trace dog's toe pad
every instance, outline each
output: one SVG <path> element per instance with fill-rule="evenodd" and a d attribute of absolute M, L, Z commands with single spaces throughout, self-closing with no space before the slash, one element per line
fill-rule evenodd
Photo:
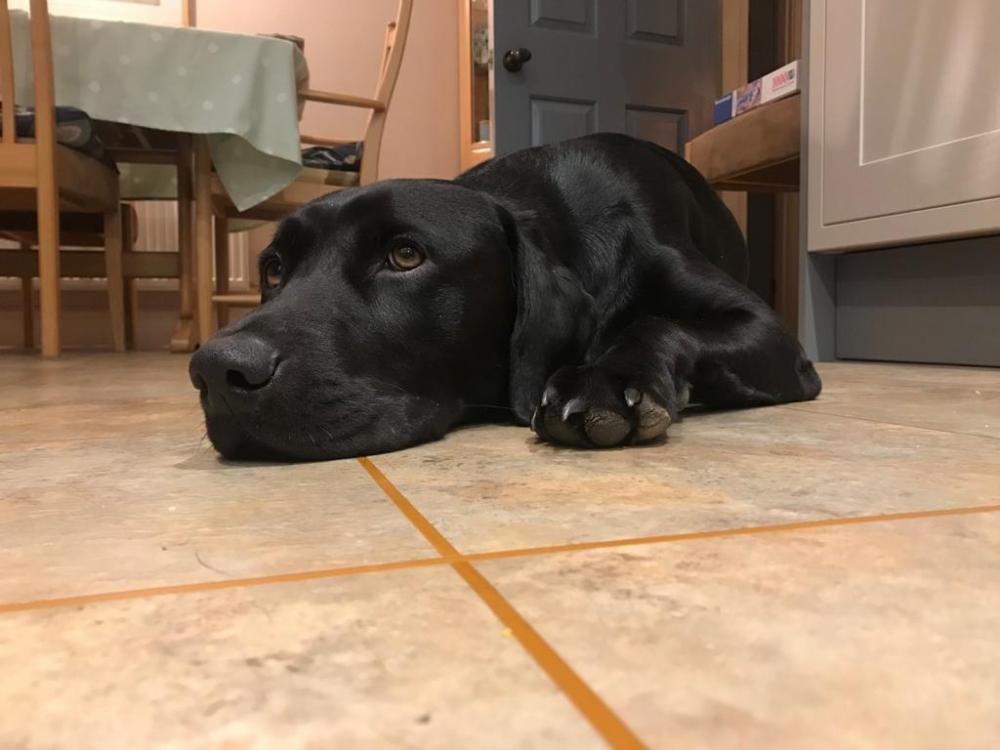
<path fill-rule="evenodd" d="M 673 421 L 667 409 L 650 398 L 646 397 L 641 400 L 636 408 L 637 421 L 636 432 L 636 442 L 647 442 L 658 438 L 664 434 Z"/>
<path fill-rule="evenodd" d="M 631 430 L 628 420 L 612 410 L 600 408 L 592 408 L 586 414 L 584 420 L 584 429 L 589 439 L 596 447 L 609 447 L 622 444 Z"/>

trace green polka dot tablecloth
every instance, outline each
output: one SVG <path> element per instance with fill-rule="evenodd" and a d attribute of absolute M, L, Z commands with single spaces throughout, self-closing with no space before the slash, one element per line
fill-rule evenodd
<path fill-rule="evenodd" d="M 209 148 L 217 173 L 237 208 L 243 210 L 259 203 L 294 181 L 301 169 L 295 77 L 305 64 L 297 45 L 282 39 L 142 24 L 52 16 L 51 23 L 57 105 L 77 107 L 96 119 L 180 132 L 208 135 Z M 169 166 L 122 164 L 122 197 L 127 198 L 168 198 L 176 196 L 176 171 Z M 29 19 L 26 13 L 14 10 L 12 17 L 17 102 L 29 106 L 33 102 Z"/>

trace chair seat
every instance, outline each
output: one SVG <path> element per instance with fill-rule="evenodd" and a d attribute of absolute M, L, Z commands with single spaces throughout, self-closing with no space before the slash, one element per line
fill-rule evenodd
<path fill-rule="evenodd" d="M 344 172 L 360 172 L 363 155 L 363 142 L 349 142 L 334 146 L 315 146 L 305 149 L 302 153 L 302 164 L 307 167 Z"/>
<path fill-rule="evenodd" d="M 54 112 L 56 130 L 55 134 L 57 143 L 74 149 L 97 159 L 114 168 L 114 161 L 108 156 L 94 122 L 86 112 L 73 107 L 57 106 Z M 15 118 L 16 140 L 24 142 L 35 139 L 35 112 L 33 108 L 17 108 Z"/>
<path fill-rule="evenodd" d="M 344 187 L 348 187 L 357 186 L 360 182 L 360 176 L 359 172 L 352 172 L 305 167 L 298 176 L 297 181 Z"/>
<path fill-rule="evenodd" d="M 103 247 L 104 218 L 100 213 L 78 213 L 62 212 L 60 218 L 60 244 L 69 247 Z M 37 242 L 37 219 L 34 208 L 27 211 L 5 211 L 0 217 L 0 237 L 34 246 Z M 134 204 L 122 204 L 123 220 L 130 230 L 130 239 L 133 244 L 138 240 L 139 224 L 138 213 Z"/>
<path fill-rule="evenodd" d="M 67 211 L 98 212 L 112 210 L 117 206 L 119 194 L 118 183 L 119 177 L 115 169 L 96 159 L 72 148 L 56 144 L 55 163 L 56 180 L 59 190 L 60 208 Z M 0 200 L 5 210 L 21 211 L 34 209 L 36 205 L 36 150 L 32 142 L 20 142 L 3 146 L 4 168 L 0 173 Z"/>

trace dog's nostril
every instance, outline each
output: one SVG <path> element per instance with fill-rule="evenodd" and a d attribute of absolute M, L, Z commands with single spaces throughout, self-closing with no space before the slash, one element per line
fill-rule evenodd
<path fill-rule="evenodd" d="M 191 373 L 191 381 L 193 385 L 197 390 L 203 394 L 207 391 L 208 387 L 207 383 L 204 378 L 200 375 L 196 373 Z"/>
<path fill-rule="evenodd" d="M 259 379 L 259 382 L 255 382 L 247 377 L 246 373 L 236 370 L 228 370 L 226 374 L 227 385 L 234 390 L 253 391 L 261 388 L 267 385 L 271 379 L 271 375 L 269 374 Z"/>

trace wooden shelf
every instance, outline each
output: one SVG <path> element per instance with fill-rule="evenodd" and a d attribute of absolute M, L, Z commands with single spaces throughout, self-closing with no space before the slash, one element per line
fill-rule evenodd
<path fill-rule="evenodd" d="M 799 185 L 801 98 L 798 93 L 788 97 L 759 106 L 705 132 L 688 142 L 685 151 L 686 159 L 697 168 L 715 189 L 769 192 L 798 191 Z"/>

